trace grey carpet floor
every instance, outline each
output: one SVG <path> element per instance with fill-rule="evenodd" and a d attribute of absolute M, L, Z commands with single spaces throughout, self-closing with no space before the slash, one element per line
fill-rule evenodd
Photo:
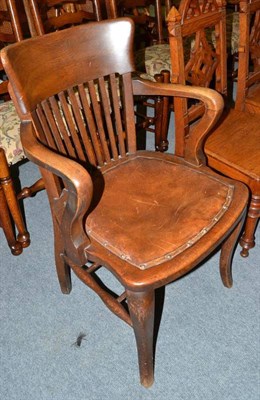
<path fill-rule="evenodd" d="M 233 266 L 234 285 L 232 289 L 224 288 L 219 277 L 218 266 L 218 253 L 187 276 L 169 285 L 166 289 L 164 308 L 157 344 L 155 364 L 155 382 L 151 389 L 140 387 L 134 336 L 132 330 L 108 311 L 98 297 L 77 279 L 73 277 L 73 289 L 71 295 L 62 295 L 59 289 L 54 265 L 52 227 L 46 192 L 41 192 L 34 198 L 25 200 L 25 211 L 32 242 L 19 258 L 12 256 L 5 242 L 2 230 L 0 228 L 0 269 L 1 273 L 0 292 L 0 400 L 7 400 L 206 400 L 260 400 L 259 373 L 260 350 L 259 341 L 259 285 L 260 263 L 260 229 L 257 230 L 257 244 L 246 260 L 240 257 L 238 248 L 235 254 Z M 23 185 L 33 182 L 38 176 L 38 169 L 29 162 L 20 167 L 20 178 Z M 80 332 L 86 335 L 79 348 L 74 344 Z M 113 287 L 118 288 L 113 278 L 108 275 L 107 280 Z"/>

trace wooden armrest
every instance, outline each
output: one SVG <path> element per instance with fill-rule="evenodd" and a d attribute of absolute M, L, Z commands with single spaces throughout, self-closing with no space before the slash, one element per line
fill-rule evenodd
<path fill-rule="evenodd" d="M 224 102 L 222 96 L 217 91 L 207 88 L 169 83 L 161 83 L 140 79 L 133 79 L 133 89 L 134 95 L 138 95 L 153 96 L 157 95 L 162 96 L 169 96 L 179 98 L 185 98 L 196 99 L 203 102 L 205 106 L 205 112 L 199 122 L 193 125 L 191 128 L 189 136 L 185 140 L 185 149 L 184 158 L 189 162 L 196 165 L 206 164 L 206 159 L 203 148 L 203 145 L 207 135 L 213 126 L 214 126 L 221 115 L 224 107 Z"/>
<path fill-rule="evenodd" d="M 85 201 L 87 197 L 91 201 L 93 189 L 91 177 L 84 167 L 83 167 L 77 162 L 59 154 L 46 147 L 38 141 L 34 133 L 34 129 L 31 122 L 21 122 L 21 140 L 25 153 L 28 158 L 39 166 L 46 169 L 63 179 L 68 184 L 72 183 L 79 195 L 85 195 Z"/>

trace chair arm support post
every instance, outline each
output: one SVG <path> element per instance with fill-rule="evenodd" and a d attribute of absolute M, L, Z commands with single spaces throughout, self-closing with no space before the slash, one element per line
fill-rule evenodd
<path fill-rule="evenodd" d="M 87 171 L 78 163 L 53 151 L 46 147 L 38 141 L 34 133 L 34 129 L 31 122 L 26 121 L 21 123 L 21 140 L 26 156 L 41 168 L 59 177 L 63 180 L 65 187 L 59 197 L 53 195 L 53 193 L 48 193 L 53 214 L 59 226 L 61 233 L 63 232 L 66 239 L 65 248 L 69 251 L 70 255 L 74 262 L 85 264 L 86 260 L 85 253 L 86 243 L 88 242 L 84 227 L 84 219 L 89 208 L 92 199 L 93 189 L 92 179 Z M 47 191 L 49 187 L 48 182 L 45 182 Z"/>
<path fill-rule="evenodd" d="M 206 159 L 203 148 L 203 145 L 207 135 L 213 126 L 214 126 L 221 115 L 224 107 L 224 102 L 222 96 L 217 91 L 207 88 L 192 86 L 193 87 L 180 84 L 151 82 L 151 81 L 141 79 L 137 79 L 133 81 L 133 91 L 134 95 L 145 95 L 149 96 L 153 95 L 168 96 L 182 98 L 196 99 L 203 102 L 205 106 L 205 111 L 200 121 L 193 126 L 188 137 L 185 138 L 185 149 L 184 156 L 186 160 L 192 164 L 197 165 L 206 164 Z"/>

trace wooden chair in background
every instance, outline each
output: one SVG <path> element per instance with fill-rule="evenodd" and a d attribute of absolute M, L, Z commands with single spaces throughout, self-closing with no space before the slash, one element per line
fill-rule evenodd
<path fill-rule="evenodd" d="M 54 223 L 56 267 L 62 292 L 69 293 L 71 289 L 70 269 L 99 295 L 109 309 L 134 329 L 138 352 L 141 383 L 148 388 L 153 382 L 154 314 L 160 310 L 155 309 L 155 291 L 189 272 L 221 245 L 220 270 L 224 286 L 232 286 L 231 260 L 246 210 L 248 191 L 245 185 L 221 176 L 206 166 L 202 145 L 205 136 L 219 118 L 223 107 L 222 97 L 211 89 L 159 83 L 146 80 L 132 80 L 132 74 L 135 70 L 133 51 L 134 30 L 133 21 L 123 18 L 89 24 L 85 24 L 19 43 L 2 50 L 2 60 L 10 81 L 10 92 L 21 114 L 27 116 L 21 126 L 21 136 L 26 155 L 41 168 L 48 195 Z M 205 104 L 203 115 L 185 142 L 184 154 L 180 157 L 164 153 L 144 151 L 137 151 L 134 106 L 134 95 L 181 97 L 198 99 Z M 98 270 L 103 267 L 111 272 L 123 287 L 122 295 L 111 294 L 97 277 Z"/>
<path fill-rule="evenodd" d="M 238 58 L 239 67 L 238 72 L 237 87 L 236 104 L 235 106 L 237 110 L 246 111 L 255 114 L 260 114 L 260 0 L 251 0 L 249 1 L 240 1 L 239 6 L 240 36 Z"/>
<path fill-rule="evenodd" d="M 168 1 L 164 9 L 160 0 L 116 0 L 114 1 L 106 0 L 106 3 L 108 18 L 129 17 L 135 22 L 135 43 L 134 41 L 135 50 L 156 44 L 163 44 L 167 41 L 167 37 L 165 19 L 166 14 L 170 9 L 170 5 Z"/>
<path fill-rule="evenodd" d="M 204 0 L 197 3 L 191 0 L 182 0 L 178 10 L 172 8 L 168 18 L 168 23 L 172 61 L 172 82 L 207 87 L 215 87 L 226 99 L 227 95 L 227 67 L 225 10 L 224 3 L 214 1 L 210 3 Z M 242 247 L 241 256 L 247 256 L 249 249 L 255 245 L 254 233 L 260 214 L 260 116 L 252 115 L 241 108 L 241 96 L 238 92 L 235 109 L 228 107 L 217 125 L 211 133 L 205 143 L 205 150 L 208 161 L 208 165 L 217 171 L 234 179 L 242 181 L 251 189 L 251 200 L 248 211 L 243 235 L 240 241 Z M 185 147 L 185 141 L 189 139 L 190 126 L 194 123 L 203 110 L 203 105 L 199 103 L 190 105 L 184 100 L 177 99 L 174 103 L 174 111 L 181 122 L 175 128 L 175 134 L 176 138 L 175 149 L 177 155 L 182 155 Z M 193 45 L 189 57 L 184 59 L 184 40 L 189 40 Z M 245 33 L 245 29 L 240 30 L 240 44 L 245 43 Z M 239 62 L 238 67 L 238 76 L 241 76 L 241 66 L 245 75 L 244 65 Z M 245 51 L 245 47 L 239 44 L 239 59 L 241 52 Z M 259 22 L 257 22 L 256 28 L 259 36 Z M 259 55 L 259 40 L 255 44 L 258 48 Z M 260 21 L 257 13 L 256 21 Z"/>
<path fill-rule="evenodd" d="M 170 0 L 167 0 L 163 6 L 162 0 L 106 0 L 107 14 L 109 18 L 130 17 L 135 23 L 135 39 L 134 44 L 136 69 L 142 78 L 154 81 L 169 83 L 170 81 L 171 60 L 166 27 L 166 16 L 170 9 Z M 141 98 L 137 103 L 138 105 L 136 116 L 139 117 L 138 122 L 142 128 L 155 135 L 155 149 L 161 151 L 166 151 L 168 147 L 167 133 L 168 133 L 169 120 L 168 116 L 169 100 L 167 97 L 156 97 L 143 102 Z M 147 109 L 154 110 L 153 113 L 149 113 Z"/>
<path fill-rule="evenodd" d="M 37 0 L 24 0 L 24 5 L 32 37 L 42 35 L 51 32 L 87 22 L 88 21 L 98 21 L 102 20 L 101 6 L 99 0 L 43 0 L 45 1 Z"/>
<path fill-rule="evenodd" d="M 2 80 L 0 86 L 0 185 L 0 225 L 3 230 L 12 254 L 18 255 L 22 252 L 23 248 L 28 246 L 30 242 L 30 237 L 26 227 L 19 203 L 19 200 L 30 196 L 39 190 L 43 188 L 43 181 L 39 181 L 29 188 L 23 188 L 17 196 L 12 177 L 10 166 L 16 164 L 25 157 L 20 140 L 20 120 L 17 114 L 13 103 L 10 98 L 7 88 L 8 84 L 2 64 L 0 62 L 0 69 L 2 76 Z M 1 47 L 19 41 L 23 39 L 24 32 L 27 33 L 25 24 L 25 20 L 21 2 L 12 0 L 0 1 L 0 37 Z"/>

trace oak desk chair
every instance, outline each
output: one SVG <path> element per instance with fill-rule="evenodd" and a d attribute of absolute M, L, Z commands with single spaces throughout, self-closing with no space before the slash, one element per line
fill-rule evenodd
<path fill-rule="evenodd" d="M 102 20 L 101 6 L 99 0 L 24 0 L 24 5 L 31 34 L 32 37 L 46 34 L 47 33 L 62 29 L 75 25 L 81 24 L 90 21 L 98 21 Z"/>
<path fill-rule="evenodd" d="M 10 81 L 10 92 L 23 121 L 21 125 L 21 136 L 26 155 L 41 168 L 49 199 L 53 218 L 55 241 L 56 266 L 62 293 L 69 293 L 71 289 L 70 269 L 99 295 L 109 309 L 133 328 L 136 336 L 141 382 L 148 387 L 153 383 L 153 334 L 155 303 L 155 290 L 191 271 L 221 244 L 220 271 L 224 286 L 232 286 L 231 269 L 231 258 L 246 210 L 248 191 L 245 185 L 216 174 L 206 166 L 202 146 L 203 137 L 216 122 L 222 112 L 223 102 L 219 94 L 209 89 L 159 83 L 142 80 L 132 80 L 132 73 L 135 69 L 133 58 L 134 23 L 129 19 L 123 18 L 86 24 L 49 34 L 12 45 L 2 51 L 2 60 Z M 195 98 L 205 103 L 205 113 L 187 140 L 183 157 L 158 152 L 136 151 L 136 139 L 133 95 L 153 95 Z M 124 288 L 123 294 L 114 296 L 98 284 L 99 280 L 95 279 L 97 270 L 103 266 L 115 276 Z M 55 79 L 58 70 L 60 79 Z"/>
<path fill-rule="evenodd" d="M 20 140 L 20 120 L 17 114 L 13 103 L 10 99 L 7 87 L 8 83 L 3 68 L 2 63 L 0 63 L 0 69 L 3 79 L 0 85 L 0 94 L 1 98 L 0 109 L 0 225 L 3 230 L 12 254 L 18 255 L 22 252 L 23 248 L 28 246 L 30 242 L 30 238 L 23 217 L 18 200 L 30 196 L 42 188 L 43 184 L 41 180 L 37 182 L 29 188 L 24 188 L 17 196 L 11 174 L 10 166 L 16 164 L 25 157 Z M 0 1 L 0 37 L 1 47 L 6 46 L 8 43 L 12 43 L 23 39 L 23 31 L 20 21 L 21 14 L 18 15 L 18 11 L 15 0 Z M 18 234 L 16 239 L 16 229 Z"/>
<path fill-rule="evenodd" d="M 209 3 L 205 0 L 200 0 L 199 5 L 192 0 L 182 0 L 178 11 L 173 7 L 169 15 L 168 22 L 172 60 L 172 82 L 207 87 L 212 86 L 226 97 L 227 93 L 227 68 L 225 10 L 224 3 L 214 1 Z M 223 174 L 246 183 L 251 190 L 251 200 L 248 211 L 243 235 L 240 241 L 242 247 L 241 256 L 248 256 L 248 250 L 255 245 L 254 233 L 260 214 L 260 116 L 248 114 L 238 105 L 241 100 L 238 94 L 235 109 L 228 108 L 217 125 L 212 131 L 205 143 L 205 150 L 208 161 L 208 165 Z M 189 136 L 190 125 L 194 122 L 203 110 L 202 104 L 194 104 L 190 105 L 184 100 L 177 100 L 174 104 L 175 112 L 183 123 L 179 123 L 175 128 L 176 142 L 176 155 L 182 155 L 184 150 L 185 142 Z M 189 58 L 184 60 L 183 51 L 185 39 L 193 41 L 194 45 Z M 240 36 L 241 43 L 245 41 L 242 34 L 246 33 L 241 29 Z M 212 43 L 212 32 L 215 32 L 215 44 Z M 240 52 L 245 48 L 239 46 Z M 259 36 L 259 22 L 257 26 Z M 259 53 L 259 40 L 257 44 Z M 238 71 L 239 77 L 242 72 Z"/>

